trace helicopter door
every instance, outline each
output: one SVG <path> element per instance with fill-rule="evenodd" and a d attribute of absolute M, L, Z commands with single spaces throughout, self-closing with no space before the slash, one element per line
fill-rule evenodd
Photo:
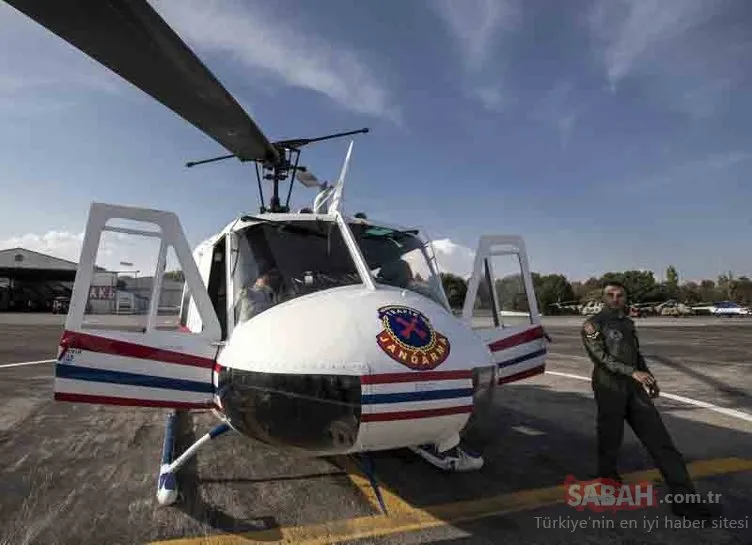
<path fill-rule="evenodd" d="M 544 372 L 546 347 L 544 339 L 545 334 L 541 323 L 523 239 L 517 236 L 481 236 L 475 257 L 473 272 L 469 282 L 463 309 L 463 318 L 487 343 L 497 366 L 497 383 L 502 384 L 522 379 Z"/>
<path fill-rule="evenodd" d="M 54 392 L 55 400 L 101 404 L 189 409 L 215 407 L 213 374 L 221 333 L 220 324 L 177 216 L 168 212 L 95 203 L 91 206 L 68 314 L 56 364 Z M 179 331 L 177 324 L 183 290 L 182 277 L 200 316 L 203 328 L 197 332 Z M 125 251 L 139 258 L 140 275 L 114 271 L 108 259 L 120 259 Z M 151 243 L 153 260 L 149 265 L 147 255 L 122 242 L 130 237 Z M 182 271 L 164 271 L 171 255 Z M 125 222 L 138 223 L 138 228 L 113 225 Z M 134 263 L 119 262 L 125 267 Z"/>
<path fill-rule="evenodd" d="M 227 237 L 222 235 L 210 251 L 211 263 L 208 280 L 208 290 L 209 296 L 220 323 L 222 341 L 228 339 L 228 323 L 227 278 L 226 253 Z"/>

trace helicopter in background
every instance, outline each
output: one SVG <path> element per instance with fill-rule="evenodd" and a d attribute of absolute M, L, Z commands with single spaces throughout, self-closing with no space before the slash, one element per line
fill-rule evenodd
<path fill-rule="evenodd" d="M 232 158 L 255 163 L 261 201 L 259 214 L 240 214 L 192 251 L 178 217 L 171 212 L 101 203 L 91 204 L 77 273 L 55 369 L 54 397 L 57 401 L 169 409 L 156 495 L 162 505 L 178 501 L 176 473 L 206 442 L 230 431 L 306 456 L 351 454 L 407 447 L 443 469 L 479 469 L 483 461 L 458 450 L 462 429 L 499 386 L 545 372 L 546 347 L 524 243 L 520 236 L 481 236 L 461 316 L 454 316 L 445 294 L 430 239 L 417 229 L 389 225 L 343 212 L 343 189 L 352 153 L 351 141 L 336 184 L 322 183 L 298 161 L 303 145 L 366 132 L 367 128 L 313 139 L 270 141 L 234 99 L 146 1 L 37 2 L 12 0 L 8 3 L 153 97 L 225 147 L 231 154 L 192 163 L 188 166 Z M 138 331 L 112 331 L 89 327 L 83 317 L 104 232 L 150 237 L 159 243 L 145 328 Z M 504 326 L 491 258 L 512 255 L 519 265 L 530 311 L 527 323 Z M 168 249 L 174 252 L 185 278 L 179 330 L 157 329 L 157 314 Z M 175 457 L 175 422 L 179 411 L 213 409 L 219 425 Z M 289 201 L 294 181 L 319 190 L 310 208 L 290 213 Z M 481 287 L 491 294 L 491 323 L 482 328 L 473 327 L 475 299 Z M 282 205 L 278 188 L 286 179 L 290 185 L 286 203 Z M 264 202 L 262 179 L 274 187 L 268 205 Z M 123 220 L 140 223 L 138 229 L 117 224 Z"/>

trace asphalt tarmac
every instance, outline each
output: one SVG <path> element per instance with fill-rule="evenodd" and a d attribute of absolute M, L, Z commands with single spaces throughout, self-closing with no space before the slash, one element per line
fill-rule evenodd
<path fill-rule="evenodd" d="M 0 315 L 0 544 L 93 544 L 400 543 L 484 544 L 489 543 L 752 543 L 752 319 L 637 319 L 643 350 L 663 392 L 656 403 L 701 492 L 723 506 L 720 520 L 683 524 L 664 503 L 629 511 L 597 511 L 592 504 L 581 511 L 566 502 L 565 478 L 591 479 L 595 468 L 594 403 L 588 380 L 591 368 L 579 342 L 580 317 L 544 319 L 551 338 L 546 374 L 501 387 L 489 412 L 476 418 L 466 436 L 469 446 L 483 451 L 487 465 L 478 473 L 444 474 L 407 451 L 382 452 L 372 456 L 388 514 L 382 514 L 370 486 L 351 459 L 298 459 L 230 433 L 209 444 L 179 473 L 183 502 L 167 508 L 157 506 L 155 493 L 166 411 L 51 402 L 53 364 L 8 365 L 54 359 L 64 318 L 57 315 Z M 652 483 L 661 499 L 666 492 L 651 459 L 627 426 L 620 469 L 629 482 Z M 212 412 L 180 415 L 177 447 L 182 450 L 216 423 Z"/>

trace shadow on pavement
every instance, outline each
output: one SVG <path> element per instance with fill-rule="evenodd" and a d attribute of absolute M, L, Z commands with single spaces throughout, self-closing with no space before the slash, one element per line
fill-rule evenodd
<path fill-rule="evenodd" d="M 513 410 L 514 400 L 504 399 L 504 405 L 477 419 L 465 432 L 468 447 L 484 453 L 485 467 L 478 473 L 448 474 L 434 468 L 407 450 L 374 454 L 378 479 L 384 486 L 412 505 L 433 512 L 430 506 L 496 496 L 522 490 L 553 487 L 563 484 L 567 474 L 583 480 L 594 479 L 596 466 L 595 419 L 595 402 L 582 393 L 555 391 L 540 385 L 518 384 L 504 394 L 513 396 L 525 410 Z M 752 435 L 729 429 L 676 417 L 663 411 L 662 416 L 678 448 L 687 461 L 750 456 L 752 452 Z M 451 541 L 458 543 L 497 543 L 525 536 L 520 542 L 551 542 L 566 535 L 536 527 L 535 516 L 554 513 L 571 518 L 603 517 L 603 513 L 579 513 L 574 508 L 562 505 L 453 525 L 472 534 L 476 540 Z M 604 515 L 616 517 L 616 529 L 604 530 L 592 529 L 567 536 L 570 543 L 621 537 L 631 543 L 651 542 L 660 543 L 696 543 L 706 535 L 693 534 L 691 530 L 655 529 L 648 534 L 643 527 L 619 529 L 618 519 L 661 516 L 676 521 L 667 505 L 640 511 Z M 752 510 L 752 501 L 744 491 L 733 484 L 734 474 L 697 480 L 698 491 L 706 492 L 709 480 L 713 485 L 712 490 L 721 493 L 725 518 L 741 519 Z M 655 464 L 627 425 L 620 460 L 620 470 L 623 474 L 654 468 Z M 750 529 L 707 529 L 709 543 L 750 543 Z M 544 433 L 538 435 L 529 435 L 513 430 L 516 425 Z M 561 421 L 572 415 L 571 425 L 563 428 Z M 663 483 L 657 483 L 660 498 Z"/>
<path fill-rule="evenodd" d="M 373 453 L 377 479 L 383 489 L 391 492 L 412 506 L 449 522 L 453 536 L 425 537 L 430 542 L 455 543 L 515 543 L 599 542 L 603 540 L 627 543 L 749 543 L 752 536 L 749 529 L 666 529 L 664 520 L 677 521 L 666 506 L 613 514 L 580 512 L 563 503 L 496 515 L 469 522 L 452 522 L 452 517 L 442 518 L 449 510 L 437 506 L 562 485 L 568 475 L 585 480 L 593 478 L 596 459 L 594 432 L 596 403 L 584 393 L 556 391 L 544 385 L 517 384 L 498 393 L 503 396 L 488 413 L 475 418 L 465 434 L 468 447 L 484 453 L 486 465 L 480 472 L 459 474 L 446 473 L 434 468 L 406 449 Z M 252 531 L 264 528 L 275 529 L 278 522 L 271 517 L 242 521 L 208 504 L 200 497 L 199 488 L 204 483 L 224 483 L 230 496 L 241 483 L 265 481 L 250 470 L 235 470 L 232 479 L 220 475 L 202 482 L 196 477 L 195 466 L 188 464 L 181 473 L 181 482 L 186 498 L 187 513 L 217 530 L 273 540 L 268 531 L 260 535 Z M 752 436 L 742 432 L 676 417 L 664 411 L 663 418 L 680 451 L 687 461 L 749 456 L 752 451 Z M 741 519 L 752 510 L 752 503 L 738 475 L 731 474 L 697 480 L 698 491 L 721 492 L 725 518 Z M 655 467 L 652 460 L 627 425 L 619 469 L 625 474 Z M 585 521 L 611 518 L 616 528 L 554 529 L 540 527 L 543 516 Z M 251 459 L 251 451 L 258 448 L 253 441 L 242 441 L 236 446 L 235 456 Z M 649 531 L 642 526 L 642 519 L 660 517 L 662 526 Z M 279 464 L 295 474 L 296 463 L 280 452 Z M 356 501 L 367 502 L 353 486 L 345 484 L 341 493 L 355 495 Z M 324 514 L 332 521 L 346 518 L 344 513 L 333 508 Z M 618 521 L 631 518 L 639 521 L 639 527 L 620 528 Z M 184 449 L 193 439 L 192 432 L 183 430 L 180 441 Z M 320 473 L 302 474 L 275 480 L 318 478 Z M 513 428 L 535 429 L 538 434 L 525 434 Z M 456 540 L 457 530 L 468 533 L 471 537 Z M 662 484 L 659 480 L 657 487 L 661 498 Z M 442 533 L 441 528 L 427 531 Z"/>
<path fill-rule="evenodd" d="M 748 391 L 730 385 L 722 381 L 695 370 L 689 366 L 669 357 L 656 354 L 646 355 L 645 356 L 677 371 L 695 379 L 709 386 L 722 393 L 726 394 L 732 398 L 737 404 L 728 408 L 748 408 L 752 407 L 752 399 Z"/>
<path fill-rule="evenodd" d="M 178 472 L 178 486 L 182 497 L 176 505 L 177 508 L 196 520 L 205 524 L 216 530 L 228 533 L 243 533 L 255 531 L 277 530 L 277 539 L 281 538 L 277 521 L 272 517 L 263 517 L 251 520 L 243 520 L 236 518 L 217 507 L 205 502 L 200 489 L 200 481 L 197 470 L 197 459 L 194 455 Z M 176 443 L 176 452 L 182 452 L 195 442 L 197 438 L 194 432 L 193 415 L 189 412 L 180 412 L 178 420 Z"/>

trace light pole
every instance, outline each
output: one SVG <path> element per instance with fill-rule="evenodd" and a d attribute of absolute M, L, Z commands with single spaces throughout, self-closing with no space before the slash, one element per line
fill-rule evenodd
<path fill-rule="evenodd" d="M 134 267 L 134 265 L 132 262 L 120 261 L 120 265 L 126 267 Z M 132 272 L 134 273 L 134 277 L 137 278 L 138 274 L 140 271 L 138 270 L 134 270 L 136 271 L 122 271 L 125 272 Z"/>

